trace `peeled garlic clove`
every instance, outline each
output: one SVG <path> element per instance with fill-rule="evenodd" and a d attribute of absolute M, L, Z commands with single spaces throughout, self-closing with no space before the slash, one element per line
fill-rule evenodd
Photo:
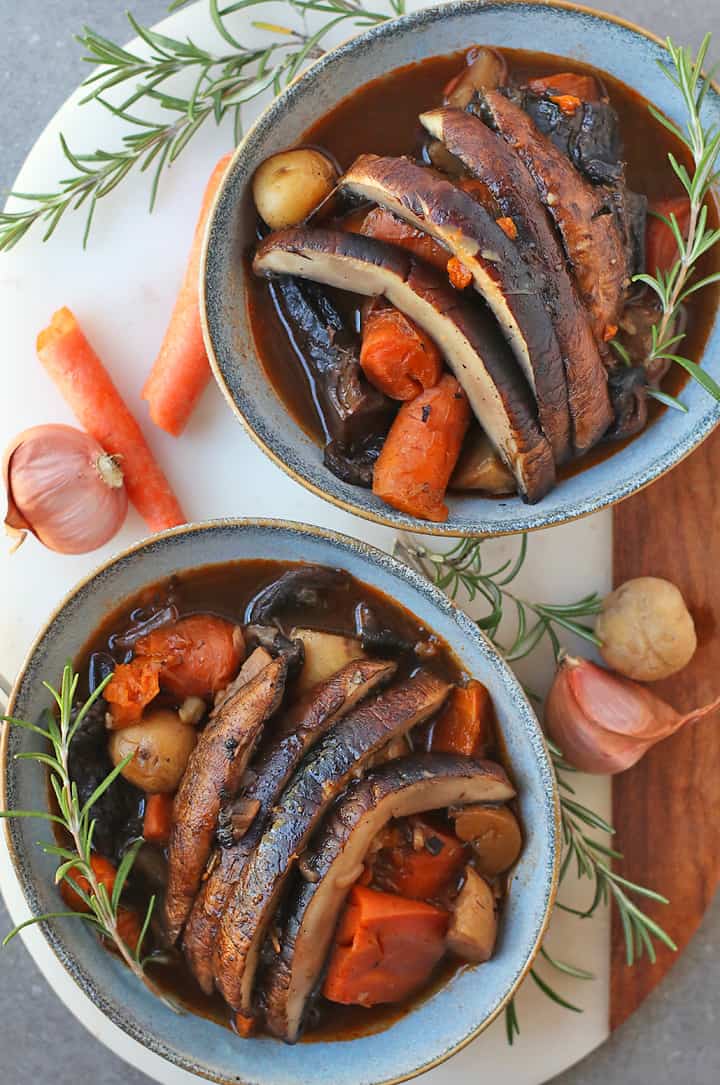
<path fill-rule="evenodd" d="M 682 715 L 646 688 L 630 680 L 609 672 L 587 660 L 565 657 L 560 663 L 545 705 L 545 724 L 548 734 L 557 745 L 567 761 L 582 771 L 601 774 L 613 774 L 626 770 L 636 763 L 651 746 L 678 730 L 686 724 L 700 719 L 720 707 L 720 697 L 713 702 L 688 714 Z"/>

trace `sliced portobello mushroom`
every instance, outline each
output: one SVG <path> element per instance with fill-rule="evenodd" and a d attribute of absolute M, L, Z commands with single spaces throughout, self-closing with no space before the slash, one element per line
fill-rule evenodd
<path fill-rule="evenodd" d="M 328 591 L 339 590 L 348 590 L 350 583 L 350 576 L 345 570 L 328 568 L 323 566 L 302 563 L 289 570 L 273 581 L 256 594 L 246 608 L 245 619 L 246 624 L 259 625 L 268 625 L 277 619 L 278 613 L 289 608 L 295 610 L 299 608 L 322 608 L 324 597 Z"/>
<path fill-rule="evenodd" d="M 243 799 L 256 804 L 255 815 L 245 833 L 237 842 L 221 840 L 208 867 L 210 872 L 197 897 L 184 932 L 183 949 L 189 965 L 202 989 L 210 995 L 214 985 L 212 957 L 219 924 L 232 890 L 241 875 L 244 865 L 262 836 L 268 818 L 288 781 L 303 757 L 337 721 L 350 712 L 361 700 L 392 678 L 397 668 L 395 663 L 376 660 L 354 660 L 311 691 L 279 719 L 271 734 L 262 744 L 249 772 L 250 779 L 240 790 Z"/>
<path fill-rule="evenodd" d="M 341 471 L 348 460 L 347 471 L 362 456 L 362 452 L 386 434 L 395 411 L 393 403 L 365 379 L 359 360 L 359 338 L 354 328 L 350 329 L 330 298 L 315 284 L 292 278 L 280 278 L 270 286 L 294 346 L 300 356 L 311 369 L 325 427 L 332 449 L 329 458 Z"/>
<path fill-rule="evenodd" d="M 449 180 L 407 158 L 382 157 L 367 154 L 359 157 L 339 181 L 341 189 L 375 202 L 439 241 L 472 274 L 474 285 L 492 310 L 535 394 L 541 425 L 551 445 L 556 462 L 564 462 L 570 451 L 569 432 L 568 393 L 560 348 L 543 297 L 544 276 L 524 260 L 518 245 L 507 236 L 482 204 Z"/>
<path fill-rule="evenodd" d="M 629 282 L 628 257 L 607 190 L 593 186 L 583 178 L 563 153 L 536 128 L 532 120 L 521 108 L 498 91 L 490 90 L 477 95 L 468 108 L 493 127 L 516 152 L 530 172 L 542 201 L 549 211 L 559 232 L 583 302 L 589 310 L 596 338 L 603 342 L 617 324 Z"/>
<path fill-rule="evenodd" d="M 311 854 L 303 861 L 311 879 L 301 881 L 279 939 L 280 950 L 267 970 L 264 985 L 265 1022 L 273 1034 L 291 1043 L 297 1041 L 308 1004 L 319 983 L 338 919 L 349 890 L 363 871 L 363 862 L 376 836 L 391 819 L 465 803 L 508 801 L 515 793 L 502 767 L 490 762 L 478 762 L 456 755 L 428 754 L 411 756 L 389 763 L 352 785 L 325 822 Z"/>
<path fill-rule="evenodd" d="M 252 1015 L 255 980 L 265 935 L 274 916 L 288 879 L 311 836 L 332 803 L 346 787 L 353 775 L 360 774 L 369 761 L 394 738 L 434 715 L 445 701 L 450 689 L 448 684 L 430 673 L 421 671 L 408 680 L 363 703 L 334 727 L 303 763 L 277 805 L 261 839 L 246 863 L 222 919 L 214 953 L 214 969 L 217 987 L 231 1007 Z"/>
<path fill-rule="evenodd" d="M 175 942 L 187 920 L 210 853 L 222 802 L 236 793 L 265 721 L 278 707 L 284 691 L 287 666 L 282 658 L 271 663 L 227 701 L 215 719 L 203 730 L 191 755 L 174 801 L 172 826 L 168 851 L 168 882 L 164 905 L 164 921 L 169 941 Z"/>
<path fill-rule="evenodd" d="M 573 164 L 592 184 L 613 184 L 624 176 L 623 151 L 618 114 L 607 100 L 580 101 L 573 112 L 563 110 L 551 88 L 547 93 L 537 94 L 529 87 L 507 89 L 504 93 L 529 115 L 535 125 Z"/>
<path fill-rule="evenodd" d="M 370 296 L 383 295 L 435 340 L 465 391 L 480 424 L 516 478 L 519 492 L 530 502 L 539 500 L 555 483 L 555 468 L 551 449 L 537 422 L 537 408 L 531 390 L 493 320 L 477 305 L 454 290 L 437 272 L 420 264 L 408 252 L 367 237 L 330 230 L 291 229 L 270 235 L 258 248 L 253 267 L 258 275 L 293 274 Z"/>
<path fill-rule="evenodd" d="M 426 130 L 463 164 L 470 174 L 485 184 L 492 194 L 504 216 L 511 218 L 517 230 L 517 245 L 541 286 L 542 300 L 553 322 L 565 369 L 574 450 L 579 456 L 597 443 L 606 431 L 612 420 L 606 373 L 587 313 L 580 301 L 566 267 L 565 258 L 533 179 L 522 160 L 503 139 L 471 114 L 459 110 L 440 109 L 421 114 L 420 120 Z"/>

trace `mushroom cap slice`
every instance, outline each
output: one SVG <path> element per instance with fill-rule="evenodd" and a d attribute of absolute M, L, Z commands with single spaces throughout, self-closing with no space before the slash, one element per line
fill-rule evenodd
<path fill-rule="evenodd" d="M 253 822 L 239 841 L 216 851 L 214 864 L 196 899 L 184 932 L 183 952 L 200 986 L 208 994 L 212 993 L 214 982 L 212 962 L 216 936 L 227 902 L 248 858 L 261 838 L 272 809 L 279 799 L 285 786 L 303 757 L 339 719 L 348 714 L 361 700 L 393 677 L 397 669 L 395 662 L 361 659 L 348 663 L 329 678 L 313 688 L 277 720 L 252 763 L 252 777 L 241 789 L 244 799 L 259 804 Z"/>
<path fill-rule="evenodd" d="M 628 267 L 629 259 L 612 206 L 612 193 L 602 187 L 588 183 L 559 149 L 536 128 L 531 119 L 518 105 L 497 91 L 489 90 L 478 95 L 468 108 L 490 124 L 517 153 L 532 176 L 541 199 L 556 224 L 576 280 L 581 299 L 589 310 L 596 339 L 603 341 L 613 326 L 617 325 L 629 282 Z"/>
<path fill-rule="evenodd" d="M 274 916 L 288 878 L 314 830 L 320 823 L 330 805 L 341 793 L 355 774 L 360 773 L 372 758 L 394 738 L 434 715 L 445 701 L 450 689 L 449 684 L 428 672 L 420 671 L 408 680 L 363 703 L 349 715 L 336 724 L 304 762 L 276 806 L 262 838 L 246 863 L 221 922 L 214 958 L 215 975 L 218 988 L 232 1008 L 252 1015 L 255 979 L 265 935 Z"/>
<path fill-rule="evenodd" d="M 340 180 L 339 187 L 380 205 L 442 243 L 473 276 L 474 285 L 492 310 L 536 397 L 541 425 L 551 445 L 556 462 L 567 460 L 570 450 L 570 429 L 566 380 L 560 349 L 543 296 L 543 277 L 523 259 L 518 245 L 506 235 L 481 203 L 449 180 L 407 158 L 382 157 L 367 154 L 359 157 Z"/>
<path fill-rule="evenodd" d="M 168 938 L 173 942 L 177 939 L 190 913 L 212 846 L 222 802 L 233 796 L 239 788 L 242 776 L 260 735 L 264 722 L 278 708 L 284 692 L 287 666 L 282 658 L 270 663 L 225 703 L 215 719 L 210 721 L 201 734 L 191 755 L 174 801 L 172 826 L 168 850 L 168 882 L 164 905 L 164 917 Z"/>
<path fill-rule="evenodd" d="M 468 171 L 488 187 L 505 216 L 512 218 L 518 231 L 517 243 L 527 263 L 534 267 L 542 288 L 542 298 L 553 321 L 565 368 L 574 450 L 579 456 L 591 448 L 606 432 L 612 420 L 606 373 L 587 313 L 580 301 L 566 266 L 564 254 L 533 179 L 526 166 L 510 145 L 472 114 L 456 109 L 438 109 L 421 114 L 420 120 L 426 130 L 463 164 Z"/>
<path fill-rule="evenodd" d="M 369 296 L 382 295 L 420 326 L 435 341 L 465 391 L 475 415 L 502 458 L 516 477 L 520 494 L 529 502 L 540 500 L 555 482 L 555 467 L 551 448 L 537 421 L 537 407 L 532 392 L 493 319 L 472 299 L 465 299 L 439 275 L 400 249 L 368 237 L 331 230 L 296 228 L 269 235 L 258 248 L 253 266 L 258 275 L 292 274 Z"/>
<path fill-rule="evenodd" d="M 265 1015 L 268 1028 L 275 1035 L 289 1042 L 297 1041 L 308 1002 L 318 986 L 341 910 L 351 887 L 363 871 L 363 862 L 375 836 L 390 819 L 467 803 L 508 801 L 516 794 L 502 767 L 491 762 L 477 762 L 455 754 L 412 755 L 389 763 L 351 786 L 327 819 L 311 855 L 305 858 L 304 867 L 313 874 L 313 880 L 302 882 L 292 903 L 280 939 L 280 951 L 267 972 L 265 983 Z"/>

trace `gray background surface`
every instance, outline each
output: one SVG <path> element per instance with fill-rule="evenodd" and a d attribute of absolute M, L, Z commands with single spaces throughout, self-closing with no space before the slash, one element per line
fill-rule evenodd
<path fill-rule="evenodd" d="M 667 980 L 638 1012 L 602 1049 L 556 1080 L 556 1085 L 663 1085 L 672 1081 L 693 1085 L 716 1085 L 720 1080 L 720 899 L 715 899 L 702 928 Z M 132 36 L 125 21 L 124 5 L 113 0 L 0 0 L 0 103 L 0 192 L 4 198 L 33 142 L 61 103 L 87 73 L 72 35 L 86 22 L 113 40 L 124 41 Z M 89 1081 L 97 1085 L 147 1085 L 149 1080 L 120 1061 L 85 1032 L 47 986 L 19 939 L 0 953 L 0 1085 L 33 1085 L 50 1080 L 61 1085 Z M 696 47 L 704 31 L 715 30 L 714 59 L 720 59 L 720 7 L 717 0 L 630 0 L 607 4 L 603 8 Z M 151 24 L 162 17 L 168 5 L 161 0 L 139 0 L 131 6 L 140 21 Z M 0 936 L 9 929 L 9 918 L 0 899 Z M 573 1017 L 568 1013 L 567 1027 L 572 1029 Z"/>

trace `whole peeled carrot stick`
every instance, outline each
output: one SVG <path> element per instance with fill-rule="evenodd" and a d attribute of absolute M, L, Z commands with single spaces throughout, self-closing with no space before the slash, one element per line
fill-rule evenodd
<path fill-rule="evenodd" d="M 142 392 L 143 398 L 148 401 L 152 420 L 158 426 L 174 436 L 180 436 L 211 375 L 202 333 L 199 304 L 199 286 L 200 262 L 205 229 L 214 197 L 227 168 L 231 155 L 227 153 L 216 165 L 206 187 L 199 217 L 196 225 L 185 274 L 161 348 Z"/>
<path fill-rule="evenodd" d="M 444 496 L 470 422 L 471 412 L 466 396 L 456 378 L 446 373 L 437 384 L 403 405 L 394 420 L 374 468 L 373 492 L 392 507 L 420 518 L 442 523 L 449 515 Z"/>
<path fill-rule="evenodd" d="M 37 340 L 37 350 L 40 361 L 83 427 L 109 453 L 120 457 L 129 498 L 152 531 L 159 531 L 186 522 L 186 518 L 164 474 L 155 460 L 138 424 L 121 397 L 112 380 L 69 309 L 63 308 L 55 313 L 49 326 L 40 333 Z"/>

